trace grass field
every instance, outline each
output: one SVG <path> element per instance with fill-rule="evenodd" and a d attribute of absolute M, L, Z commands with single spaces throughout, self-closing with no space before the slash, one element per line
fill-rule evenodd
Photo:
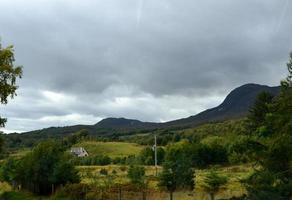
<path fill-rule="evenodd" d="M 107 184 L 110 185 L 116 183 L 124 184 L 129 182 L 127 176 L 127 172 L 128 166 L 112 165 L 106 166 L 78 166 L 77 169 L 78 169 L 83 183 L 101 186 L 102 185 L 106 186 Z M 249 176 L 253 171 L 251 165 L 235 165 L 237 166 L 220 167 L 216 169 L 219 174 L 228 177 L 228 182 L 216 195 L 216 199 L 225 198 L 229 198 L 235 196 L 239 196 L 245 193 L 244 187 L 240 184 L 240 180 L 241 180 Z M 196 170 L 196 185 L 194 191 L 176 191 L 174 194 L 174 200 L 209 200 L 209 195 L 202 190 L 201 186 L 203 182 L 205 174 L 208 172 L 208 168 L 204 170 Z M 168 200 L 168 193 L 158 188 L 157 184 L 158 180 L 155 176 L 155 167 L 151 166 L 145 166 L 148 186 L 147 200 Z M 68 199 L 53 198 L 35 197 L 27 193 L 11 192 L 11 188 L 8 184 L 0 183 L 0 193 L 6 192 L 5 196 L 5 200 L 34 200 L 38 199 L 49 200 L 66 200 Z M 131 192 L 123 191 L 123 199 L 131 200 L 135 200 L 140 199 L 141 192 Z M 100 169 L 106 169 L 108 173 L 107 176 L 100 174 Z M 113 193 L 113 200 L 118 199 L 116 198 L 117 194 Z M 158 171 L 159 172 L 162 170 L 159 166 Z"/>
<path fill-rule="evenodd" d="M 73 146 L 76 147 L 84 147 L 89 154 L 89 156 L 100 155 L 106 155 L 112 158 L 129 156 L 130 155 L 137 155 L 144 147 L 140 145 L 132 143 L 118 142 L 106 142 L 88 141 L 84 141 Z"/>
<path fill-rule="evenodd" d="M 121 183 L 125 183 L 129 182 L 127 175 L 127 166 L 111 165 L 106 166 L 82 166 L 78 167 L 80 174 L 83 183 L 101 185 L 106 184 Z M 235 165 L 237 166 L 220 167 L 216 169 L 219 174 L 228 177 L 228 183 L 220 190 L 216 196 L 219 198 L 229 198 L 235 196 L 239 196 L 245 193 L 244 187 L 241 185 L 240 181 L 249 176 L 253 171 L 251 166 L 247 165 Z M 181 200 L 205 199 L 209 199 L 209 195 L 203 191 L 202 186 L 204 178 L 209 169 L 204 170 L 196 170 L 196 186 L 194 192 L 182 191 L 177 191 L 174 195 L 174 199 Z M 167 199 L 167 193 L 159 191 L 159 189 L 157 185 L 158 181 L 155 175 L 155 168 L 152 166 L 146 166 L 146 173 L 148 185 L 148 188 L 152 190 L 154 200 L 158 195 L 160 200 Z M 100 169 L 107 169 L 109 176 L 105 176 L 100 174 Z M 160 166 L 158 170 L 159 172 L 162 170 Z"/>

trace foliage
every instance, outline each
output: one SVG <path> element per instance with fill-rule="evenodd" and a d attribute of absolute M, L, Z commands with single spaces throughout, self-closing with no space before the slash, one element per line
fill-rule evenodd
<path fill-rule="evenodd" d="M 266 146 L 264 145 L 260 142 L 254 137 L 252 137 L 244 135 L 239 135 L 237 139 L 235 140 L 229 145 L 228 150 L 229 162 L 234 164 L 235 163 L 246 163 L 251 162 L 258 159 L 264 152 L 266 150 Z"/>
<path fill-rule="evenodd" d="M 73 159 L 73 163 L 76 165 L 100 165 L 102 166 L 111 164 L 112 161 L 110 157 L 109 156 L 101 155 L 95 155 L 97 156 L 92 156 L 80 158 L 81 157 L 76 157 Z"/>
<path fill-rule="evenodd" d="M 88 137 L 89 133 L 87 129 L 81 129 L 81 130 L 76 132 L 69 136 L 64 139 L 63 140 L 62 142 L 64 147 L 65 146 L 68 148 L 78 143 L 79 142 L 80 142 Z"/>
<path fill-rule="evenodd" d="M 8 102 L 8 97 L 12 98 L 16 95 L 16 91 L 18 87 L 16 84 L 16 80 L 17 78 L 21 78 L 22 74 L 22 68 L 14 65 L 14 60 L 15 62 L 14 55 L 14 51 L 13 46 L 9 46 L 3 49 L 0 43 L 0 100 L 1 104 L 7 104 Z M 2 127 L 5 125 L 6 119 L 0 117 L 0 127 Z"/>
<path fill-rule="evenodd" d="M 288 75 L 286 79 L 282 81 L 281 80 L 281 85 L 284 90 L 290 89 L 291 91 L 292 85 L 292 52 L 290 52 L 290 58 L 288 64 L 287 62 Z"/>
<path fill-rule="evenodd" d="M 290 55 L 290 61 L 287 65 L 289 74 L 285 80 L 281 82 L 282 88 L 280 95 L 267 105 L 268 109 L 268 112 L 262 110 L 258 113 L 262 115 L 261 123 L 257 123 L 256 119 L 254 118 L 249 119 L 250 123 L 256 124 L 255 128 L 247 130 L 252 134 L 253 137 L 257 138 L 257 142 L 266 148 L 259 150 L 253 148 L 253 152 L 256 156 L 256 162 L 260 164 L 261 169 L 255 172 L 245 183 L 250 199 L 289 199 L 292 195 L 292 138 L 292 86 L 291 82 L 292 72 L 291 65 L 292 67 L 292 52 Z M 267 134 L 258 134 L 260 133 L 269 133 Z"/>
<path fill-rule="evenodd" d="M 155 155 L 153 149 L 149 147 L 146 147 L 141 151 L 139 155 L 139 159 L 141 163 L 141 164 L 146 165 L 154 165 L 155 163 Z M 162 164 L 164 160 L 165 152 L 163 148 L 159 147 L 157 149 L 157 163 L 158 165 Z"/>
<path fill-rule="evenodd" d="M 14 183 L 16 175 L 16 171 L 18 163 L 18 161 L 17 161 L 12 158 L 7 158 L 9 159 L 5 160 L 0 169 L 0 180 L 3 181 L 10 183 L 12 185 L 14 185 Z"/>
<path fill-rule="evenodd" d="M 212 169 L 205 175 L 203 187 L 205 191 L 207 191 L 209 193 L 214 194 L 218 192 L 220 188 L 221 187 L 226 184 L 228 180 L 227 177 L 220 175 L 213 169 Z"/>
<path fill-rule="evenodd" d="M 52 185 L 57 188 L 58 186 L 63 185 L 67 183 L 75 183 L 79 181 L 78 172 L 70 162 L 70 158 L 69 155 L 65 154 L 61 146 L 57 143 L 53 141 L 41 142 L 31 153 L 30 153 L 21 159 L 19 164 L 16 168 L 16 175 L 15 180 L 24 188 L 34 193 L 39 194 L 47 194 L 51 193 L 52 189 Z"/>
<path fill-rule="evenodd" d="M 4 144 L 4 139 L 1 132 L 0 133 L 0 155 L 2 153 Z"/>
<path fill-rule="evenodd" d="M 145 168 L 141 166 L 135 166 L 131 165 L 128 170 L 128 174 L 127 175 L 131 182 L 132 183 L 136 185 L 140 185 L 141 186 L 145 184 Z"/>
<path fill-rule="evenodd" d="M 269 93 L 265 92 L 263 92 L 259 94 L 253 106 L 250 110 L 250 112 L 247 119 L 247 131 L 248 129 L 251 133 L 252 132 L 256 131 L 257 128 L 261 128 L 263 125 L 267 113 L 269 113 L 269 105 L 272 101 L 273 100 L 273 96 Z"/>
<path fill-rule="evenodd" d="M 211 165 L 218 164 L 223 164 L 228 162 L 228 153 L 226 147 L 222 146 L 221 144 L 215 143 L 207 145 L 199 143 L 195 143 L 191 145 L 191 155 L 192 163 L 194 167 L 203 168 Z"/>
<path fill-rule="evenodd" d="M 186 189 L 191 189 L 191 191 L 194 187 L 194 171 L 192 167 L 192 163 L 191 158 L 189 153 L 190 147 L 188 142 L 184 141 L 168 146 L 166 151 L 165 162 L 163 165 L 163 170 L 160 176 L 160 181 L 159 185 L 162 187 L 166 187 L 167 189 L 170 193 L 174 192 L 177 188 Z"/>

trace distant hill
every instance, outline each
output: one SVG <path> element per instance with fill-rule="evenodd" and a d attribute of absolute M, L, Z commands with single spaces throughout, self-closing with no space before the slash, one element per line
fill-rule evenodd
<path fill-rule="evenodd" d="M 155 128 L 160 124 L 158 123 L 142 122 L 138 120 L 133 119 L 119 118 L 107 118 L 102 120 L 93 126 L 96 128 L 101 128 L 120 129 L 126 129 L 124 130 L 130 129 L 134 129 Z"/>
<path fill-rule="evenodd" d="M 280 92 L 280 86 L 276 87 L 271 87 L 263 85 L 253 84 L 246 84 L 235 89 L 226 97 L 222 104 L 214 108 L 209 109 L 202 112 L 196 115 L 185 118 L 167 122 L 163 123 L 156 123 L 142 122 L 137 120 L 121 118 L 106 118 L 93 126 L 100 128 L 123 129 L 130 129 L 128 130 L 136 129 L 140 129 L 147 128 L 145 129 L 158 128 L 163 128 L 179 126 L 196 126 L 203 123 L 222 121 L 232 119 L 240 118 L 246 116 L 251 106 L 253 105 L 258 94 L 262 92 L 268 92 L 275 96 Z"/>
<path fill-rule="evenodd" d="M 271 87 L 262 85 L 254 84 L 246 84 L 235 89 L 226 97 L 222 104 L 214 108 L 209 109 L 202 112 L 196 115 L 187 118 L 166 122 L 163 126 L 172 126 L 185 125 L 194 126 L 205 123 L 211 122 L 222 121 L 230 119 L 234 119 L 246 116 L 248 114 L 249 110 L 254 103 L 259 93 L 264 92 L 268 92 L 275 96 L 279 94 L 280 90 L 280 86 L 275 87 Z"/>
<path fill-rule="evenodd" d="M 91 135 L 100 136 L 108 136 L 116 134 L 127 133 L 144 130 L 160 129 L 178 127 L 182 128 L 185 127 L 193 127 L 210 122 L 218 122 L 226 120 L 235 119 L 246 116 L 250 108 L 254 103 L 257 96 L 260 92 L 268 92 L 276 96 L 280 91 L 280 87 L 271 87 L 263 85 L 253 84 L 247 84 L 233 90 L 219 106 L 204 111 L 196 115 L 190 117 L 162 123 L 157 123 L 143 122 L 134 119 L 116 118 L 110 118 L 104 119 L 94 125 L 81 125 L 61 127 L 54 127 L 18 134 L 12 134 L 6 135 L 13 144 L 18 142 L 23 143 L 20 138 L 27 141 L 40 140 L 51 138 L 59 138 L 78 131 L 82 129 L 87 129 Z"/>

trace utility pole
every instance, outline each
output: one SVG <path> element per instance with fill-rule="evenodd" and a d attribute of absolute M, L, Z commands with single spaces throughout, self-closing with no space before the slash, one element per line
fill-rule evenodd
<path fill-rule="evenodd" d="M 157 139 L 156 135 L 154 136 L 155 142 L 154 146 L 155 152 L 155 167 L 156 177 L 158 175 L 157 168 Z"/>

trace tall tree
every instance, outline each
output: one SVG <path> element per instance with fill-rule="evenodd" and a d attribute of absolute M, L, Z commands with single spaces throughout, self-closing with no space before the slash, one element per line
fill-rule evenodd
<path fill-rule="evenodd" d="M 17 78 L 21 78 L 22 74 L 22 68 L 14 65 L 14 60 L 15 62 L 14 55 L 14 51 L 13 46 L 9 46 L 3 49 L 0 43 L 0 103 L 3 104 L 7 104 L 8 102 L 8 97 L 12 98 L 16 95 L 16 91 L 18 87 L 16 84 L 16 80 Z M 5 123 L 6 123 L 6 119 L 0 117 L 0 127 L 4 127 Z"/>
<path fill-rule="evenodd" d="M 143 191 L 142 192 L 142 199 L 145 200 L 146 200 L 146 192 L 147 186 L 145 174 L 145 168 L 141 166 L 135 166 L 131 165 L 128 171 L 128 177 L 130 180 L 134 185 L 138 186 L 139 190 Z"/>
<path fill-rule="evenodd" d="M 0 132 L 0 155 L 2 152 L 4 141 L 2 134 L 2 132 Z"/>
<path fill-rule="evenodd" d="M 178 143 L 168 146 L 166 151 L 165 162 L 163 165 L 163 171 L 160 176 L 160 180 L 159 185 L 166 188 L 169 192 L 170 196 L 170 200 L 172 200 L 173 196 L 173 192 L 178 188 L 184 189 L 188 189 L 192 190 L 194 187 L 194 171 L 192 167 L 192 162 L 190 152 L 190 145 L 187 141 L 183 141 Z"/>
<path fill-rule="evenodd" d="M 213 200 L 215 199 L 215 195 L 219 190 L 221 187 L 227 183 L 227 177 L 223 176 L 219 174 L 213 169 L 207 173 L 204 179 L 203 189 L 210 194 L 210 199 Z"/>
<path fill-rule="evenodd" d="M 290 58 L 287 64 L 288 74 L 287 78 L 281 82 L 282 87 L 284 87 L 286 89 L 290 88 L 291 91 L 292 85 L 292 52 L 290 52 Z"/>
<path fill-rule="evenodd" d="M 290 199 L 292 195 L 292 134 L 292 68 L 292 53 L 290 53 L 290 60 L 287 64 L 288 70 L 288 75 L 286 79 L 281 82 L 281 86 L 282 86 L 280 95 L 268 105 L 269 109 L 269 112 L 265 114 L 265 117 L 262 123 L 262 126 L 267 128 L 269 134 L 259 134 L 263 137 L 255 137 L 265 148 L 261 151 L 254 150 L 254 153 L 258 155 L 256 161 L 259 161 L 261 168 L 254 173 L 250 178 L 246 180 L 246 188 L 249 193 L 249 199 Z M 254 135 L 257 136 L 257 131 L 253 131 Z"/>
<path fill-rule="evenodd" d="M 252 133 L 255 131 L 261 131 L 257 129 L 262 127 L 264 123 L 266 116 L 269 112 L 269 105 L 272 101 L 274 96 L 267 92 L 263 92 L 258 95 L 256 100 L 253 106 L 250 110 L 247 120 L 247 127 L 251 134 Z"/>

